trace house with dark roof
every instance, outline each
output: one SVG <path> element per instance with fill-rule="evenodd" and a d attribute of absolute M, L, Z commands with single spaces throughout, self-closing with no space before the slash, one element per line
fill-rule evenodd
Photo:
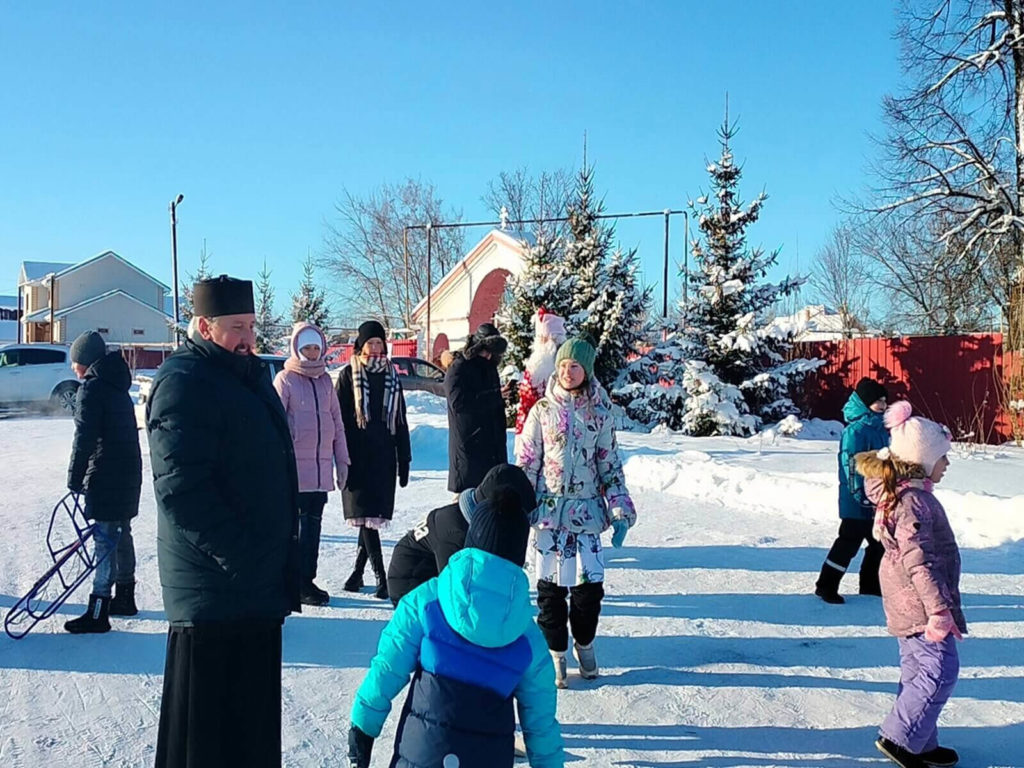
<path fill-rule="evenodd" d="M 174 341 L 166 305 L 170 288 L 113 251 L 106 251 L 78 263 L 28 261 L 22 262 L 18 285 L 18 297 L 21 310 L 21 342 L 71 343 L 82 331 L 97 329 L 108 342 L 118 346 L 164 346 Z"/>

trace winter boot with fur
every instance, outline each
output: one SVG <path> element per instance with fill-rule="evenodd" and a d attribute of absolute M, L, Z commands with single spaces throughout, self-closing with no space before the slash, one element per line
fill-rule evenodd
<path fill-rule="evenodd" d="M 135 582 L 115 583 L 115 591 L 113 599 L 110 601 L 109 612 L 110 616 L 130 617 L 138 614 L 138 609 L 135 602 Z"/>
<path fill-rule="evenodd" d="M 838 592 L 839 585 L 844 573 L 844 572 L 826 563 L 822 566 L 818 581 L 816 583 L 815 594 L 825 602 L 831 604 L 844 604 L 845 600 Z"/>
<path fill-rule="evenodd" d="M 591 680 L 598 677 L 599 671 L 593 644 L 581 645 L 574 642 L 574 654 L 578 663 L 580 676 L 585 679 Z"/>
<path fill-rule="evenodd" d="M 109 614 L 110 598 L 96 595 L 90 595 L 87 611 L 84 615 L 76 619 L 67 621 L 64 626 L 65 630 L 73 634 L 96 633 L 104 633 L 110 631 Z"/>
<path fill-rule="evenodd" d="M 555 671 L 555 684 L 557 689 L 567 689 L 567 664 L 565 656 L 565 652 L 550 651 Z"/>
<path fill-rule="evenodd" d="M 894 763 L 902 768 L 928 768 L 928 763 L 923 759 L 923 755 L 917 755 L 912 753 L 891 741 L 883 737 L 879 737 L 875 743 L 877 749 Z"/>

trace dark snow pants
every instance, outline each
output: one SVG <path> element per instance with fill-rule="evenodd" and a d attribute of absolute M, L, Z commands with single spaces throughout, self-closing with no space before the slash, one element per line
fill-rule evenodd
<path fill-rule="evenodd" d="M 568 650 L 569 627 L 576 644 L 588 646 L 595 638 L 604 591 L 602 582 L 587 583 L 568 588 L 559 586 L 547 581 L 537 581 L 539 615 L 537 621 L 551 651 L 564 652 Z"/>
<path fill-rule="evenodd" d="M 860 567 L 859 580 L 859 590 L 860 594 L 880 595 L 879 568 L 884 552 L 883 546 L 872 537 L 873 520 L 847 518 L 841 521 L 838 535 L 827 555 L 817 585 L 828 593 L 836 593 L 843 575 L 866 540 L 868 544 Z"/>
<path fill-rule="evenodd" d="M 155 768 L 226 768 L 236 766 L 250 768 L 281 768 L 281 620 L 253 620 L 169 628 Z"/>
<path fill-rule="evenodd" d="M 327 502 L 327 493 L 320 491 L 299 493 L 299 546 L 301 554 L 301 571 L 302 581 L 304 585 L 313 581 L 317 574 L 317 569 L 322 523 L 323 510 Z"/>
<path fill-rule="evenodd" d="M 881 725 L 880 732 L 884 737 L 914 754 L 930 751 L 938 747 L 937 721 L 942 709 L 954 690 L 959 675 L 959 662 L 956 640 L 951 633 L 940 643 L 928 642 L 922 633 L 914 636 L 899 639 L 901 673 L 896 702 L 891 712 Z"/>

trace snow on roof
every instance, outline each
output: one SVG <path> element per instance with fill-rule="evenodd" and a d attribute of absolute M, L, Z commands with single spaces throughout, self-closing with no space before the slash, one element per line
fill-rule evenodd
<path fill-rule="evenodd" d="M 21 263 L 25 282 L 32 282 L 41 279 L 47 275 L 53 273 L 59 273 L 75 264 L 63 262 L 26 261 Z"/>

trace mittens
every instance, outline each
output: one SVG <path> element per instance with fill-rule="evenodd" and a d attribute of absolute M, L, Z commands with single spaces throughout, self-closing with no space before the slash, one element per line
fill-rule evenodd
<path fill-rule="evenodd" d="M 615 518 L 612 523 L 613 533 L 611 542 L 614 548 L 620 548 L 622 547 L 629 528 L 628 522 L 624 519 L 620 518 Z"/>
<path fill-rule="evenodd" d="M 337 467 L 337 486 L 339 490 L 343 490 L 346 486 L 349 472 L 349 466 L 344 464 Z"/>
<path fill-rule="evenodd" d="M 408 462 L 400 462 L 398 466 L 398 470 L 399 486 L 405 488 L 408 484 L 410 467 Z"/>
<path fill-rule="evenodd" d="M 925 639 L 930 642 L 939 643 L 945 640 L 948 634 L 952 633 L 957 639 L 962 640 L 962 634 L 956 624 L 949 610 L 944 610 L 937 614 L 930 616 L 924 632 Z"/>
<path fill-rule="evenodd" d="M 349 749 L 349 759 L 351 768 L 369 768 L 374 739 L 353 724 L 350 728 L 348 737 Z"/>

